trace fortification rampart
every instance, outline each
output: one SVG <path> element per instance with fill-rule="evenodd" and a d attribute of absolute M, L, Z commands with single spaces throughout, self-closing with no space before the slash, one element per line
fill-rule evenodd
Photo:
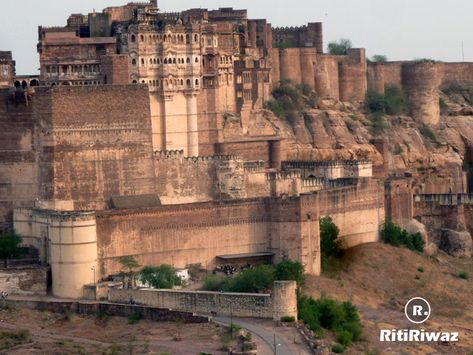
<path fill-rule="evenodd" d="M 386 85 L 395 85 L 403 88 L 409 100 L 412 104 L 411 113 L 415 119 L 422 123 L 435 126 L 439 123 L 440 117 L 439 99 L 438 92 L 442 85 L 448 84 L 454 82 L 473 82 L 473 63 L 444 63 L 426 60 L 422 61 L 374 63 L 369 64 L 367 69 L 368 85 L 369 89 L 379 92 L 383 92 Z"/>
<path fill-rule="evenodd" d="M 137 304 L 161 308 L 207 315 L 216 314 L 220 316 L 228 316 L 260 318 L 269 318 L 278 321 L 284 316 L 292 316 L 297 320 L 297 311 L 296 288 L 295 282 L 275 282 L 272 294 L 225 293 L 219 292 L 193 291 L 163 290 L 141 290 L 111 289 L 109 292 L 109 302 L 118 303 L 128 303 L 131 296 Z"/>
<path fill-rule="evenodd" d="M 47 294 L 47 268 L 38 266 L 26 266 L 22 267 L 11 267 L 7 269 L 0 269 L 0 290 L 6 292 L 11 295 L 34 295 L 43 296 Z"/>

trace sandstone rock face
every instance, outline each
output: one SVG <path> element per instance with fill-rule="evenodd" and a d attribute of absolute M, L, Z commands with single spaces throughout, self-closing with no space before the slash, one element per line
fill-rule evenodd
<path fill-rule="evenodd" d="M 439 247 L 450 255 L 457 257 L 472 257 L 472 252 L 473 242 L 470 233 L 466 232 L 458 232 L 453 230 L 447 229 L 442 229 L 441 232 L 440 243 Z"/>

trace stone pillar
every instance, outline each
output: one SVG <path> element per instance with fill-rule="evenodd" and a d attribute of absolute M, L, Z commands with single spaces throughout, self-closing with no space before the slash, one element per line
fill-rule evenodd
<path fill-rule="evenodd" d="M 199 147 L 198 128 L 197 105 L 197 96 L 193 93 L 191 93 L 186 96 L 187 110 L 187 131 L 188 129 L 187 136 L 187 148 L 188 156 L 199 156 Z"/>
<path fill-rule="evenodd" d="M 273 285 L 272 299 L 273 305 L 273 321 L 280 321 L 282 317 L 286 316 L 293 317 L 297 321 L 297 286 L 296 281 L 275 281 Z"/>

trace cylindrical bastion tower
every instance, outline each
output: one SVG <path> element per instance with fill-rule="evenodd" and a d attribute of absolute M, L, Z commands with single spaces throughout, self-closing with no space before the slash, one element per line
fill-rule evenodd
<path fill-rule="evenodd" d="M 94 283 L 98 275 L 97 264 L 97 238 L 95 213 L 91 212 L 58 212 L 50 215 L 49 236 L 50 250 L 50 261 L 52 276 L 52 291 L 54 296 L 68 298 L 83 298 L 83 285 Z"/>

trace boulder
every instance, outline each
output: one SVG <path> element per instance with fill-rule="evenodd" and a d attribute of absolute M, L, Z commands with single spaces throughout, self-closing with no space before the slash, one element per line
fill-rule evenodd
<path fill-rule="evenodd" d="M 405 228 L 408 233 L 414 234 L 419 233 L 425 243 L 424 251 L 424 255 L 425 254 L 429 256 L 432 256 L 436 254 L 438 250 L 437 245 L 431 241 L 430 242 L 429 234 L 428 234 L 426 226 L 420 222 L 414 219 L 412 219 L 406 224 Z"/>
<path fill-rule="evenodd" d="M 459 232 L 453 230 L 447 229 L 442 229 L 440 239 L 439 248 L 443 250 L 450 255 L 457 257 L 471 257 L 472 255 L 473 242 L 470 233 L 465 231 Z"/>

